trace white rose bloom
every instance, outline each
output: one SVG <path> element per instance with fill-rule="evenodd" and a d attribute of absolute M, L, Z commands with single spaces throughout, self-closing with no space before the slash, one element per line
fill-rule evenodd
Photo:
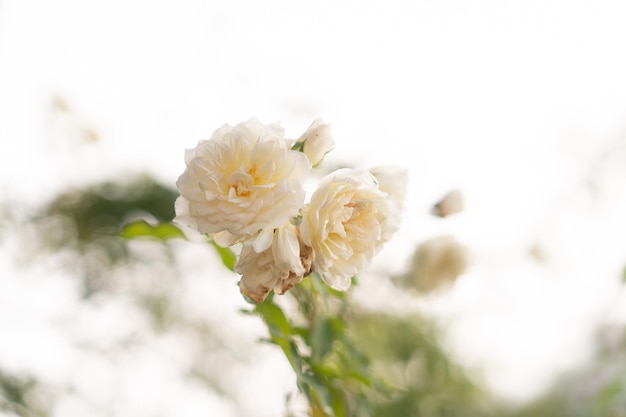
<path fill-rule="evenodd" d="M 322 179 L 319 186 L 312 196 L 309 205 L 303 209 L 301 228 L 302 237 L 305 244 L 313 248 L 313 270 L 319 273 L 329 286 L 338 290 L 345 290 L 351 285 L 351 277 L 370 264 L 373 257 L 379 252 L 383 245 L 391 236 L 391 232 L 397 230 L 398 225 L 387 220 L 400 221 L 396 213 L 399 208 L 392 197 L 378 188 L 376 178 L 366 170 L 340 169 Z"/>
<path fill-rule="evenodd" d="M 176 202 L 177 222 L 191 226 L 203 233 L 208 233 L 220 246 L 229 246 L 239 241 L 253 238 L 256 252 L 260 252 L 271 245 L 274 230 L 298 214 L 305 197 L 303 183 L 310 169 L 310 164 L 302 153 L 290 150 L 280 127 L 276 125 L 263 125 L 256 118 L 234 126 L 226 125 L 215 131 L 209 140 L 200 141 L 196 147 L 186 151 L 185 160 L 187 167 L 176 183 L 181 195 Z"/>
<path fill-rule="evenodd" d="M 299 137 L 294 144 L 294 149 L 301 150 L 309 160 L 312 166 L 318 166 L 323 160 L 324 156 L 334 148 L 335 142 L 331 134 L 331 129 L 329 124 L 325 124 L 322 119 L 318 118 L 310 125 L 306 132 Z"/>
<path fill-rule="evenodd" d="M 273 288 L 277 294 L 283 294 L 302 280 L 310 271 L 312 253 L 310 248 L 305 246 L 301 241 L 296 226 L 289 223 L 279 228 L 274 230 L 273 237 L 270 247 L 259 253 L 255 251 L 252 244 L 245 243 L 236 266 L 234 270 L 242 275 L 239 285 L 242 293 L 257 302 L 262 302 Z"/>

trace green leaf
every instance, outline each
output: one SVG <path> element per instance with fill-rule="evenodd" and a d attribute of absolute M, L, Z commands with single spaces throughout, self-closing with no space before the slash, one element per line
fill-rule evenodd
<path fill-rule="evenodd" d="M 126 239 L 143 238 L 155 238 L 163 241 L 172 238 L 186 238 L 185 234 L 176 226 L 170 222 L 159 223 L 155 225 L 150 224 L 144 220 L 140 220 L 125 225 L 119 232 L 119 236 Z"/>
<path fill-rule="evenodd" d="M 318 362 L 324 358 L 327 354 L 331 352 L 335 341 L 341 333 L 342 329 L 342 324 L 340 320 L 336 318 L 319 317 L 313 326 L 310 335 L 311 354 L 313 362 Z"/>
<path fill-rule="evenodd" d="M 292 151 L 296 151 L 303 152 L 304 150 L 304 142 L 296 142 L 292 145 L 291 149 Z"/>
<path fill-rule="evenodd" d="M 220 256 L 221 260 L 225 267 L 232 271 L 234 271 L 235 266 L 237 261 L 237 257 L 233 251 L 229 248 L 224 248 L 220 246 L 214 241 L 210 240 L 211 245 L 215 248 L 219 256 Z"/>
<path fill-rule="evenodd" d="M 259 313 L 267 324 L 272 336 L 288 336 L 292 334 L 292 327 L 281 308 L 270 300 L 266 298 L 266 301 L 255 305 L 255 311 Z"/>
<path fill-rule="evenodd" d="M 320 406 L 326 415 L 334 416 L 337 414 L 333 412 L 333 398 L 327 386 L 313 375 L 309 374 L 302 374 L 298 379 L 297 384 L 301 392 L 303 392 L 309 401 L 310 404 L 316 404 Z"/>

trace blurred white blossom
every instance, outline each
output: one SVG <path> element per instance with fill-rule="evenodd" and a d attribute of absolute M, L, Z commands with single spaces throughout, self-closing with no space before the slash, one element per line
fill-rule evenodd
<path fill-rule="evenodd" d="M 452 190 L 447 193 L 433 206 L 431 211 L 433 215 L 443 218 L 463 211 L 464 205 L 464 201 L 463 196 L 459 190 Z"/>

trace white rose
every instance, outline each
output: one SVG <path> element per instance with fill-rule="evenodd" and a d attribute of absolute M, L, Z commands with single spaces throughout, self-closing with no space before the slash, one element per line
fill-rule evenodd
<path fill-rule="evenodd" d="M 306 157 L 299 152 L 291 151 L 283 137 L 283 131 L 277 125 L 264 125 L 254 118 L 235 126 L 225 125 L 214 132 L 210 139 L 199 142 L 197 146 L 185 153 L 186 169 L 176 183 L 181 195 L 176 202 L 176 221 L 193 227 L 202 233 L 208 233 L 220 246 L 229 246 L 239 241 L 253 238 L 256 252 L 260 252 L 271 245 L 274 230 L 298 214 L 305 197 L 303 183 L 310 169 L 310 165 Z"/>
<path fill-rule="evenodd" d="M 331 129 L 329 124 L 325 124 L 319 117 L 310 126 L 300 137 L 294 144 L 293 149 L 302 151 L 309 160 L 312 166 L 318 166 L 323 160 L 324 156 L 334 148 L 335 142 L 331 135 Z"/>
<path fill-rule="evenodd" d="M 242 275 L 239 285 L 242 293 L 257 302 L 262 302 L 273 288 L 277 294 L 283 294 L 302 280 L 310 271 L 312 253 L 310 247 L 306 247 L 301 241 L 296 226 L 289 223 L 279 228 L 274 230 L 272 242 L 270 247 L 259 253 L 255 251 L 252 244 L 245 243 L 236 266 L 234 270 Z"/>
<path fill-rule="evenodd" d="M 378 188 L 376 178 L 366 170 L 340 169 L 322 179 L 319 186 L 312 196 L 309 204 L 303 211 L 301 226 L 302 237 L 305 244 L 313 248 L 313 270 L 319 273 L 329 286 L 338 290 L 345 290 L 350 286 L 351 278 L 362 269 L 368 266 L 373 258 L 391 236 L 390 231 L 397 229 L 397 225 L 389 223 L 387 218 L 397 218 L 395 211 L 399 209 L 390 196 Z"/>

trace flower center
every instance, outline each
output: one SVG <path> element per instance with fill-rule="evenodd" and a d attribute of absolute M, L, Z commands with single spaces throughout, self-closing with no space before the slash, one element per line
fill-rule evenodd
<path fill-rule="evenodd" d="M 357 222 L 362 212 L 367 209 L 368 204 L 367 201 L 352 201 L 343 205 L 343 209 L 338 214 L 335 221 L 331 226 L 329 232 L 331 234 L 335 234 L 344 239 L 347 235 L 346 227 L 349 228 L 352 223 Z"/>
<path fill-rule="evenodd" d="M 359 218 L 362 212 L 368 210 L 369 206 L 369 202 L 365 200 L 354 200 L 344 205 L 345 211 L 344 209 L 344 214 L 348 218 L 342 219 L 342 223 L 349 222 Z"/>
<path fill-rule="evenodd" d="M 255 186 L 255 181 L 254 174 L 256 170 L 254 166 L 247 171 L 243 166 L 231 173 L 228 178 L 229 190 L 229 200 L 233 201 L 240 198 L 244 198 L 250 196 L 251 192 L 250 187 Z"/>

